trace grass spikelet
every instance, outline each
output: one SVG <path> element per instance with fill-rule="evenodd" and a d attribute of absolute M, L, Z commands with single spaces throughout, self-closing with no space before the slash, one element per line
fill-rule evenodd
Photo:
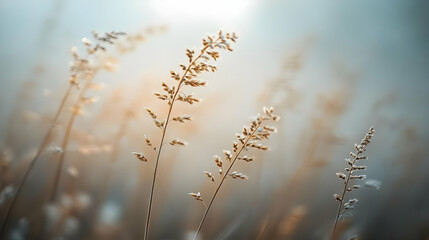
<path fill-rule="evenodd" d="M 352 175 L 356 171 L 366 170 L 366 166 L 360 165 L 356 165 L 362 160 L 368 159 L 366 156 L 362 155 L 366 150 L 367 146 L 370 142 L 375 132 L 372 126 L 364 138 L 359 144 L 355 144 L 355 152 L 350 152 L 350 158 L 347 158 L 346 161 L 348 166 L 345 170 L 347 174 L 341 172 L 337 172 L 336 175 L 339 179 L 343 181 L 344 187 L 342 194 L 334 194 L 333 196 L 335 200 L 339 202 L 338 204 L 338 208 L 333 228 L 331 235 L 331 239 L 334 239 L 335 235 L 335 231 L 339 220 L 340 220 L 344 217 L 352 215 L 347 211 L 353 209 L 354 209 L 354 204 L 359 200 L 355 198 L 349 199 L 347 202 L 345 199 L 347 192 L 351 192 L 360 188 L 360 185 L 355 185 L 349 186 L 350 180 L 364 180 L 366 177 L 366 175 Z"/>
<path fill-rule="evenodd" d="M 225 150 L 223 151 L 224 155 L 224 159 L 222 161 L 216 154 L 214 157 L 215 164 L 219 167 L 220 179 L 216 180 L 214 176 L 209 172 L 205 171 L 205 173 L 211 181 L 213 181 L 216 187 L 208 205 L 205 202 L 199 194 L 199 200 L 206 206 L 206 210 L 203 215 L 193 240 L 196 240 L 213 203 L 222 185 L 227 178 L 247 180 L 248 176 L 242 173 L 235 171 L 231 171 L 234 165 L 237 160 L 242 160 L 249 162 L 254 159 L 252 157 L 244 156 L 240 158 L 242 151 L 247 151 L 253 148 L 259 150 L 265 151 L 270 149 L 268 147 L 261 144 L 260 141 L 265 139 L 269 139 L 269 137 L 274 131 L 271 130 L 275 128 L 266 126 L 266 121 L 278 121 L 279 117 L 274 114 L 274 108 L 264 108 L 264 113 L 261 117 L 259 114 L 256 120 L 252 121 L 250 126 L 244 126 L 241 134 L 236 134 L 236 135 L 241 144 L 233 143 L 233 151 Z M 224 171 L 222 162 L 229 162 L 229 165 L 226 171 Z"/>
<path fill-rule="evenodd" d="M 146 157 L 145 157 L 143 153 L 136 152 L 132 152 L 133 155 L 137 157 L 137 159 L 139 159 L 141 161 L 146 162 L 148 161 Z"/>

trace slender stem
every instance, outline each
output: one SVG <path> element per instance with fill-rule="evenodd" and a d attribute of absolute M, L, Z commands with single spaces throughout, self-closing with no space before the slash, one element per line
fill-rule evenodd
<path fill-rule="evenodd" d="M 170 116 L 172 109 L 174 101 L 176 95 L 175 95 L 170 106 L 168 114 L 166 123 L 163 129 L 162 135 L 160 143 L 158 150 L 155 166 L 153 174 L 151 189 L 149 202 L 147 215 L 146 222 L 144 237 L 145 240 L 148 239 L 149 228 L 150 222 L 151 213 L 153 197 L 154 190 L 156 178 L 156 174 L 157 172 L 160 155 L 162 149 L 168 123 L 168 120 Z M 180 86 L 181 82 L 180 84 L 179 82 L 179 88 Z"/>
<path fill-rule="evenodd" d="M 206 211 L 208 207 L 204 200 L 201 201 L 205 207 Z"/>
<path fill-rule="evenodd" d="M 153 175 L 152 180 L 151 189 L 148 207 L 145 230 L 144 235 L 144 240 L 148 239 L 150 223 L 152 206 L 154 191 L 157 173 L 158 165 L 163 146 L 167 128 L 174 103 L 186 76 L 190 69 L 194 64 L 205 52 L 209 46 L 205 46 L 201 51 L 199 55 L 189 64 L 187 68 L 184 72 L 180 80 L 174 95 L 172 99 L 171 100 L 170 105 L 165 123 L 163 127 L 162 135 L 159 146 L 156 159 Z"/>
<path fill-rule="evenodd" d="M 24 174 L 17 187 L 16 193 L 13 196 L 11 202 L 6 210 L 6 212 L 2 224 L 0 232 L 0 239 L 1 239 L 6 230 L 7 222 L 19 196 L 20 196 L 23 186 L 27 180 L 28 177 L 35 164 L 36 161 L 41 154 L 45 148 L 52 133 L 53 128 L 54 128 L 63 109 L 73 87 L 74 86 L 70 84 L 65 94 L 62 99 L 61 103 L 58 108 L 53 119 L 52 120 L 50 125 L 35 155 L 31 160 L 28 167 L 25 171 Z"/>
<path fill-rule="evenodd" d="M 62 152 L 60 156 L 58 165 L 57 166 L 56 173 L 54 179 L 54 184 L 51 193 L 50 192 L 49 202 L 52 203 L 54 202 L 56 197 L 58 193 L 58 188 L 60 180 L 60 178 L 66 153 L 66 149 L 69 141 L 70 135 L 76 115 L 77 114 L 73 113 L 72 114 L 67 125 L 66 131 L 64 136 L 63 141 L 61 146 Z"/>
<path fill-rule="evenodd" d="M 61 175 L 65 158 L 67 152 L 67 148 L 70 137 L 71 131 L 73 127 L 74 121 L 77 116 L 76 108 L 71 114 L 68 122 L 61 147 L 61 152 L 58 165 L 55 172 L 54 181 L 53 185 L 51 189 L 49 189 L 49 197 L 48 201 L 51 205 L 54 203 L 59 191 L 59 186 L 61 178 Z M 91 78 L 86 80 L 83 87 L 79 93 L 75 103 L 73 106 L 77 108 L 84 95 L 91 85 L 94 78 L 99 69 L 98 67 L 95 67 Z M 44 231 L 46 227 L 46 216 L 43 216 L 41 225 L 41 229 L 42 233 L 40 233 L 43 238 L 51 238 L 47 236 L 44 236 L 45 232 Z"/>
<path fill-rule="evenodd" d="M 55 175 L 53 188 L 51 194 L 50 192 L 49 202 L 52 203 L 54 202 L 58 193 L 58 189 L 60 181 L 64 160 L 67 152 L 66 148 L 67 148 L 70 137 L 71 131 L 73 127 L 74 121 L 77 116 L 77 115 L 76 111 L 72 111 L 72 113 L 67 124 L 66 130 L 61 147 L 62 152 L 60 156 Z M 96 68 L 93 73 L 92 78 L 88 79 L 85 83 L 84 87 L 81 90 L 79 94 L 75 104 L 74 107 L 77 108 L 79 104 L 84 96 L 84 95 L 91 85 L 94 78 L 99 69 L 97 68 Z"/>
<path fill-rule="evenodd" d="M 259 122 L 257 126 L 256 126 L 254 131 L 249 135 L 244 143 L 241 147 L 240 149 L 235 156 L 227 170 L 223 175 L 223 176 L 212 197 L 206 210 L 201 220 L 198 228 L 193 239 L 196 240 L 198 236 L 204 222 L 213 203 L 215 198 L 217 195 L 224 181 L 228 175 L 228 174 L 244 148 L 245 148 L 248 142 L 252 137 L 259 127 L 260 123 Z"/>
<path fill-rule="evenodd" d="M 338 221 L 340 216 L 343 205 L 344 197 L 347 191 L 348 183 L 349 183 L 352 172 L 352 168 L 354 164 L 358 158 L 358 154 L 356 152 L 356 157 L 353 159 L 352 166 L 350 166 L 350 170 L 347 175 L 347 178 L 344 184 L 345 184 L 341 197 L 341 201 L 340 199 L 339 202 L 336 216 L 333 228 L 331 235 L 331 240 L 333 240 Z"/>

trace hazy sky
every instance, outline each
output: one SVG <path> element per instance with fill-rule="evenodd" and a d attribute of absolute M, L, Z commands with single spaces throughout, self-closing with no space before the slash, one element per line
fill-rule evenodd
<path fill-rule="evenodd" d="M 303 1 L 293 0 L 285 1 L 267 0 L 204 1 L 198 0 L 176 1 L 172 0 L 148 1 L 126 0 L 122 1 L 104 0 L 85 1 L 81 0 L 42 0 L 38 1 L 18 0 L 1 0 L 0 7 L 1 46 L 0 50 L 1 112 L 0 121 L 4 125 L 17 92 L 24 82 L 33 77 L 40 83 L 40 91 L 47 88 L 56 92 L 63 87 L 62 82 L 67 77 L 67 65 L 70 58 L 68 51 L 72 45 L 79 45 L 81 37 L 89 35 L 92 30 L 103 31 L 115 30 L 133 33 L 147 26 L 165 24 L 169 26 L 168 32 L 146 47 L 144 54 L 151 59 L 135 54 L 134 59 L 138 59 L 138 64 L 130 60 L 130 67 L 123 67 L 129 76 L 136 76 L 144 71 L 155 74 L 166 73 L 182 59 L 183 48 L 198 46 L 200 36 L 213 32 L 220 28 L 230 31 L 236 31 L 241 37 L 235 54 L 224 61 L 229 73 L 218 73 L 227 80 L 238 84 L 245 80 L 254 83 L 253 88 L 257 88 L 268 78 L 276 75 L 284 57 L 298 49 L 306 52 L 305 66 L 301 75 L 303 87 L 307 87 L 309 95 L 332 83 L 332 67 L 339 64 L 359 78 L 358 93 L 366 97 L 355 104 L 357 108 L 359 103 L 364 112 L 369 112 L 363 104 L 372 105 L 379 98 L 391 92 L 398 96 L 394 107 L 389 110 L 390 115 L 407 119 L 408 123 L 422 126 L 422 131 L 429 132 L 425 127 L 429 114 L 428 80 L 429 72 L 429 3 L 423 0 L 411 1 L 390 0 L 378 1 L 367 0 L 353 1 Z M 44 71 L 35 77 L 34 69 L 38 66 Z"/>

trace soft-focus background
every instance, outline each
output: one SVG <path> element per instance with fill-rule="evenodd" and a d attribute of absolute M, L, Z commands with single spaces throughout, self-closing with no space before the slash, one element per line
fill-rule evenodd
<path fill-rule="evenodd" d="M 217 64 L 219 71 L 202 75 L 209 85 L 194 92 L 205 101 L 196 105 L 179 104 L 174 113 L 192 115 L 195 120 L 185 125 L 173 124 L 167 137 L 180 137 L 190 143 L 185 148 L 166 147 L 160 165 L 151 230 L 151 239 L 188 239 L 195 231 L 204 209 L 203 205 L 189 197 L 187 193 L 200 191 L 207 199 L 212 193 L 212 187 L 202 170 L 216 171 L 212 156 L 230 147 L 236 133 L 267 105 L 273 106 L 282 118 L 277 125 L 278 133 L 267 142 L 272 151 L 255 154 L 256 161 L 237 165 L 234 169 L 249 175 L 249 180 L 227 180 L 203 228 L 200 239 L 323 239 L 329 237 L 335 217 L 337 204 L 331 195 L 341 191 L 343 186 L 334 174 L 347 166 L 344 159 L 371 126 L 375 125 L 376 133 L 369 147 L 366 173 L 369 186 L 351 194 L 359 200 L 351 218 L 347 218 L 340 224 L 341 240 L 358 234 L 361 239 L 429 239 L 429 156 L 429 2 L 424 0 L 353 0 L 329 1 L 275 0 L 145 0 L 38 0 L 0 0 L 0 134 L 1 138 L 0 207 L 2 217 L 18 182 L 35 153 L 68 86 L 70 49 L 74 45 L 83 53 L 82 37 L 91 37 L 91 32 L 123 31 L 130 36 L 140 36 L 123 55 L 113 45 L 106 50 L 117 59 L 115 71 L 100 72 L 93 79 L 103 87 L 89 90 L 86 97 L 95 96 L 96 102 L 83 108 L 84 114 L 76 118 L 67 152 L 61 184 L 61 196 L 55 205 L 46 206 L 46 194 L 52 186 L 58 155 L 52 150 L 61 144 L 70 111 L 63 112 L 46 149 L 38 160 L 13 211 L 5 239 L 40 239 L 41 219 L 47 218 L 53 232 L 47 235 L 53 239 L 140 239 L 144 227 L 150 184 L 151 166 L 135 159 L 131 152 L 146 152 L 144 134 L 149 135 L 155 144 L 161 135 L 143 109 L 149 107 L 164 117 L 167 106 L 151 94 L 161 89 L 160 81 L 169 81 L 170 70 L 179 70 L 179 64 L 186 64 L 185 48 L 200 48 L 202 37 L 221 29 L 240 36 L 232 53 L 222 52 Z M 98 197 L 106 178 L 110 179 L 106 197 L 101 202 Z"/>

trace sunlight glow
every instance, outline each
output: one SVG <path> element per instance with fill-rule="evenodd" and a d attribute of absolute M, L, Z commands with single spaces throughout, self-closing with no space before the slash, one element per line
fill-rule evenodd
<path fill-rule="evenodd" d="M 228 21 L 242 17 L 248 8 L 252 0 L 218 0 L 214 1 L 200 0 L 152 0 L 151 4 L 156 10 L 158 14 L 176 21 L 185 19 L 190 20 L 188 19 L 195 20 L 208 19 L 220 21 Z"/>

